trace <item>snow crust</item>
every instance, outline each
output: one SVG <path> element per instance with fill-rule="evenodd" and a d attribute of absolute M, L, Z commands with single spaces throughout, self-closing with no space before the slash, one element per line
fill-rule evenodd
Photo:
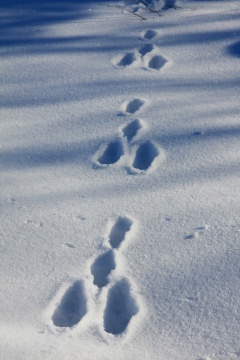
<path fill-rule="evenodd" d="M 45 359 L 118 360 L 232 360 L 240 358 L 239 315 L 240 286 L 239 282 L 240 190 L 240 105 L 239 100 L 240 30 L 239 25 L 240 5 L 238 0 L 218 1 L 151 1 L 151 9 L 132 0 L 99 2 L 77 1 L 61 2 L 17 1 L 1 3 L 2 31 L 0 37 L 1 85 L 0 109 L 1 214 L 0 359 L 19 360 Z"/>

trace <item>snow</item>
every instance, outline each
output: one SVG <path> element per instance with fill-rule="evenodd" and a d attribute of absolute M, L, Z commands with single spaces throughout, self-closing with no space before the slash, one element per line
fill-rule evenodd
<path fill-rule="evenodd" d="M 13 6 L 4 1 L 0 3 L 2 22 L 0 59 L 1 65 L 0 159 L 1 163 L 1 266 L 0 359 L 86 359 L 234 360 L 240 358 L 239 317 L 240 287 L 239 283 L 240 185 L 239 59 L 239 26 L 240 6 L 238 0 L 218 1 L 153 1 L 151 5 L 159 14 L 132 0 L 98 2 L 78 1 L 60 2 L 15 1 Z"/>

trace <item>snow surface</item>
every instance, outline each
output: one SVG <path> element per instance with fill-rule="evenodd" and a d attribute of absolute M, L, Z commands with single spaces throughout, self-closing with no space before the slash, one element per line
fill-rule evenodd
<path fill-rule="evenodd" d="M 1 133 L 0 148 L 1 170 L 1 262 L 0 359 L 128 360 L 132 359 L 187 360 L 231 360 L 240 358 L 239 314 L 240 284 L 239 240 L 240 234 L 240 104 L 239 100 L 240 38 L 240 0 L 210 1 L 155 1 L 150 4 L 159 14 L 134 1 L 66 1 L 14 0 L 13 2 L 1 1 L 1 33 L 0 37 L 1 77 Z"/>

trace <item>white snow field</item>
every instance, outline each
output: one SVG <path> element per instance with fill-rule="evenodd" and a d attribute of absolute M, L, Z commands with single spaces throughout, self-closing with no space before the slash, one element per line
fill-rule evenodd
<path fill-rule="evenodd" d="M 0 115 L 1 211 L 0 360 L 146 360 L 240 360 L 240 134 L 240 0 L 210 1 L 153 1 L 147 9 L 145 1 L 79 1 L 2 0 L 0 4 L 1 110 Z"/>

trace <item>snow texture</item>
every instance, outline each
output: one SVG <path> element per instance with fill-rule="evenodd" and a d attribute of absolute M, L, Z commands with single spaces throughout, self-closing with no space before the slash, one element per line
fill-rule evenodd
<path fill-rule="evenodd" d="M 233 360 L 240 359 L 239 304 L 240 166 L 239 74 L 240 54 L 239 0 L 170 0 L 135 1 L 131 0 L 77 1 L 2 0 L 0 4 L 1 22 L 0 49 L 1 71 L 0 123 L 1 201 L 0 244 L 1 249 L 0 294 L 0 359 L 18 360 L 90 360 Z"/>

